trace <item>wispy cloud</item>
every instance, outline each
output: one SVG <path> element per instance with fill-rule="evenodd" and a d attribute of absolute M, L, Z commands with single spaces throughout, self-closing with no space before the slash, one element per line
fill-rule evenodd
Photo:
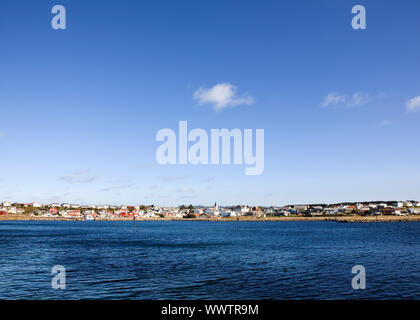
<path fill-rule="evenodd" d="M 101 191 L 106 192 L 107 192 L 118 189 L 126 189 L 131 187 L 134 186 L 134 183 L 130 183 L 132 184 L 124 184 L 109 186 L 102 189 L 101 190 Z"/>
<path fill-rule="evenodd" d="M 174 181 L 182 180 L 186 178 L 185 176 L 158 176 L 157 179 L 161 181 L 167 182 Z"/>
<path fill-rule="evenodd" d="M 366 104 L 370 101 L 370 97 L 368 94 L 358 93 L 354 93 L 351 97 L 347 104 L 349 106 L 358 106 Z"/>
<path fill-rule="evenodd" d="M 406 108 L 408 112 L 415 112 L 420 111 L 420 96 L 418 96 L 411 99 L 406 102 Z"/>
<path fill-rule="evenodd" d="M 217 84 L 210 88 L 201 87 L 194 92 L 193 98 L 197 100 L 201 104 L 208 104 L 212 105 L 215 110 L 218 111 L 228 107 L 233 107 L 241 105 L 250 105 L 255 102 L 255 98 L 245 93 L 241 96 L 237 96 L 237 86 L 226 82 Z"/>
<path fill-rule="evenodd" d="M 81 170 L 68 175 L 63 176 L 58 179 L 70 183 L 89 183 L 95 180 L 98 177 L 90 175 L 90 170 L 86 169 L 87 170 Z"/>
<path fill-rule="evenodd" d="M 340 95 L 336 93 L 330 93 L 326 96 L 325 96 L 323 101 L 321 104 L 322 107 L 326 107 L 332 105 L 336 105 L 343 104 L 346 100 L 345 96 Z"/>
<path fill-rule="evenodd" d="M 347 95 L 343 95 L 336 93 L 332 92 L 325 96 L 323 102 L 321 103 L 321 107 L 336 106 L 345 106 L 349 107 L 356 106 L 360 106 L 368 103 L 371 99 L 370 95 L 357 92 L 349 96 Z"/>
<path fill-rule="evenodd" d="M 188 187 L 183 187 L 179 188 L 175 191 L 178 193 L 194 193 L 194 190 L 192 188 Z"/>

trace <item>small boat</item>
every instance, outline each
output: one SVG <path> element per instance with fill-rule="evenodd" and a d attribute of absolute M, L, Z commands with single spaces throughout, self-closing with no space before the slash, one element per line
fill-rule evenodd
<path fill-rule="evenodd" d="M 95 217 L 91 215 L 87 215 L 85 218 L 85 221 L 94 221 L 95 219 Z"/>

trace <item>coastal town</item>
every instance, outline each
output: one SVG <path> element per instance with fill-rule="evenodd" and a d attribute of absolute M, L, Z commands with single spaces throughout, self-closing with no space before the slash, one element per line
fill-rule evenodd
<path fill-rule="evenodd" d="M 58 203 L 42 204 L 37 202 L 29 203 L 12 203 L 5 201 L 1 202 L 0 211 L 0 217 L 36 219 L 83 220 L 114 220 L 159 219 L 226 219 L 233 218 L 238 220 L 243 218 L 252 219 L 291 217 L 363 217 L 394 216 L 398 217 L 420 215 L 420 202 L 412 200 L 406 201 L 385 201 L 327 204 L 303 204 L 287 205 L 279 207 L 275 206 L 268 207 L 243 205 L 229 206 L 220 206 L 216 203 L 212 206 L 203 206 L 183 205 L 176 207 L 164 207 L 153 205 L 137 205 L 133 206 L 125 205 L 84 205 L 64 203 Z"/>

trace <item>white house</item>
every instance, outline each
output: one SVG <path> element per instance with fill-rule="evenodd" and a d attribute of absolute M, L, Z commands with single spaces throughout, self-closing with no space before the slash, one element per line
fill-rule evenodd
<path fill-rule="evenodd" d="M 295 205 L 293 206 L 295 210 L 299 211 L 303 211 L 307 210 L 308 206 L 306 205 Z"/>
<path fill-rule="evenodd" d="M 400 208 L 401 208 L 405 205 L 404 204 L 403 202 L 398 202 L 394 203 L 394 206 Z"/>
<path fill-rule="evenodd" d="M 273 208 L 266 208 L 265 210 L 264 208 L 264 213 L 270 215 L 274 214 L 274 212 Z"/>
<path fill-rule="evenodd" d="M 244 215 L 250 212 L 250 208 L 247 206 L 239 206 L 241 207 L 237 207 L 232 210 L 235 214 L 235 216 Z"/>
<path fill-rule="evenodd" d="M 35 208 L 39 208 L 43 206 L 39 203 L 37 202 L 33 202 L 35 203 L 32 203 L 32 206 Z"/>
<path fill-rule="evenodd" d="M 17 208 L 15 207 L 11 207 L 8 209 L 8 213 L 11 214 L 16 214 L 17 212 Z"/>
<path fill-rule="evenodd" d="M 8 202 L 3 202 L 2 205 L 4 207 L 9 207 L 12 205 Z"/>
<path fill-rule="evenodd" d="M 414 205 L 409 201 L 404 201 L 403 205 L 406 207 L 411 207 Z"/>
<path fill-rule="evenodd" d="M 220 211 L 218 209 L 212 208 L 206 208 L 204 211 L 206 215 L 211 216 L 220 216 Z"/>
<path fill-rule="evenodd" d="M 222 217 L 238 216 L 239 211 L 234 212 L 236 211 L 224 210 L 220 210 L 219 212 Z"/>

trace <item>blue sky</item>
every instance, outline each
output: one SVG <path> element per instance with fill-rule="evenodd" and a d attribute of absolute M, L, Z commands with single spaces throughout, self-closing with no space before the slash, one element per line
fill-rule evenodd
<path fill-rule="evenodd" d="M 420 2 L 408 0 L 393 4 L 382 1 L 196 1 L 7 1 L 0 2 L 0 147 L 2 151 L 0 175 L 0 200 L 23 201 L 128 204 L 151 203 L 170 205 L 186 203 L 209 205 L 217 201 L 222 205 L 239 204 L 282 205 L 292 203 L 308 203 L 373 200 L 420 199 L 419 102 L 415 98 L 420 96 L 420 43 Z M 186 165 L 160 166 L 155 164 L 156 134 L 161 127 L 177 130 L 179 120 L 187 120 L 189 128 L 265 129 L 265 170 L 261 176 L 245 176 L 245 166 L 198 166 Z M 213 103 L 200 103 L 193 95 L 200 87 L 210 89 L 219 84 L 229 84 L 237 88 L 237 99 L 251 98 L 248 102 L 215 110 Z M 351 9 L 354 4 L 363 4 L 367 11 L 367 30 L 353 30 Z M 67 30 L 53 30 L 51 8 L 56 4 L 64 5 L 67 11 Z"/>

